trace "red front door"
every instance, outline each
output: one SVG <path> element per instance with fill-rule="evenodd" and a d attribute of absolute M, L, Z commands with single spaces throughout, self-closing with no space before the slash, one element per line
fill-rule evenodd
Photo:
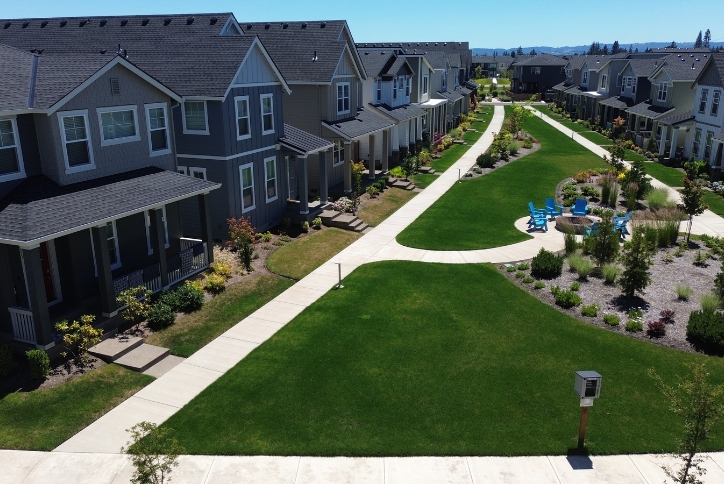
<path fill-rule="evenodd" d="M 53 275 L 51 263 L 49 255 L 49 251 L 47 243 L 40 243 L 40 254 L 43 276 L 44 284 L 47 300 L 47 302 L 51 302 L 57 299 L 55 292 L 53 281 Z"/>

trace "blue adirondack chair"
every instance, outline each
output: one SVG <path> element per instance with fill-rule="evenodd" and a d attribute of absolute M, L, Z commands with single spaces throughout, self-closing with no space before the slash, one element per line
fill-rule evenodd
<path fill-rule="evenodd" d="M 544 221 L 547 217 L 546 213 L 546 209 L 539 208 L 535 208 L 532 202 L 529 202 L 529 212 L 530 218 L 528 222 L 528 226 L 530 227 L 535 225 L 535 220 L 542 218 Z"/>
<path fill-rule="evenodd" d="M 594 235 L 598 234 L 599 230 L 598 223 L 594 223 L 590 226 L 585 226 L 585 235 L 587 236 Z"/>
<path fill-rule="evenodd" d="M 575 216 L 585 216 L 587 213 L 587 201 L 582 198 L 577 198 L 574 203 L 571 213 Z"/>
<path fill-rule="evenodd" d="M 541 219 L 541 217 L 532 218 L 533 222 L 533 224 L 529 224 L 530 228 L 534 229 L 543 229 L 544 232 L 547 232 L 548 229 L 547 224 L 547 216 L 544 215 Z"/>
<path fill-rule="evenodd" d="M 552 221 L 556 216 L 562 216 L 564 207 L 556 204 L 553 198 L 546 198 L 546 210 L 547 214 Z"/>
<path fill-rule="evenodd" d="M 620 217 L 614 216 L 613 218 L 615 225 L 614 229 L 619 230 L 623 239 L 625 239 L 626 235 L 631 235 L 627 228 L 627 224 L 631 217 L 634 211 L 629 211 L 624 217 Z"/>

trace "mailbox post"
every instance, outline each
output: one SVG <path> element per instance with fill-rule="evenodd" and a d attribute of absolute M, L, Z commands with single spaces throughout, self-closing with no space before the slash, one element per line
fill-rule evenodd
<path fill-rule="evenodd" d="M 588 408 L 593 406 L 593 400 L 599 397 L 602 378 L 600 374 L 594 371 L 576 371 L 574 390 L 580 398 L 581 416 L 579 428 L 578 445 L 578 449 L 583 449 L 584 445 L 588 412 Z"/>

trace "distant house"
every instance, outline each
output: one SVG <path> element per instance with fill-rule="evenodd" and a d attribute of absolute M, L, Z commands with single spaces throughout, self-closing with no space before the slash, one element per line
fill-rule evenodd
<path fill-rule="evenodd" d="M 540 54 L 542 55 L 530 56 L 524 60 L 519 60 L 517 56 L 513 64 L 513 76 L 511 85 L 511 89 L 514 94 L 540 94 L 543 98 L 546 92 L 566 79 L 565 66 L 569 63 L 566 59 L 548 54 Z"/>
<path fill-rule="evenodd" d="M 722 159 L 724 148 L 724 111 L 722 107 L 724 94 L 724 53 L 713 53 L 708 55 L 709 59 L 706 64 L 700 71 L 693 85 L 696 90 L 695 99 L 693 107 L 693 136 L 688 138 L 684 149 L 684 156 L 688 157 L 693 155 L 697 160 L 705 160 L 712 168 L 712 176 L 720 179 L 722 170 Z"/>
<path fill-rule="evenodd" d="M 491 78 L 495 78 L 508 71 L 513 60 L 513 58 L 508 56 L 489 56 L 472 56 L 472 74 L 474 74 L 475 69 L 480 66 L 484 77 Z"/>

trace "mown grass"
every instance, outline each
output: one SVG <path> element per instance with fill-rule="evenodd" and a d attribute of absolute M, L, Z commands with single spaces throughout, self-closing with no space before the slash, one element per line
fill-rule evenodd
<path fill-rule="evenodd" d="M 676 375 L 687 375 L 686 364 L 705 361 L 714 383 L 724 383 L 724 360 L 656 346 L 578 321 L 537 300 L 510 282 L 490 265 L 447 265 L 396 261 L 364 265 L 344 280 L 344 289 L 327 293 L 163 424 L 188 452 L 202 454 L 359 456 L 454 455 L 560 455 L 575 447 L 580 414 L 578 398 L 572 390 L 575 370 L 595 370 L 604 375 L 601 396 L 589 414 L 586 444 L 592 454 L 673 452 L 682 433 L 682 421 L 674 415 L 646 371 L 653 367 L 669 385 L 676 382 Z M 703 445 L 705 451 L 724 449 L 724 433 L 719 432 Z"/>
<path fill-rule="evenodd" d="M 440 176 L 435 174 L 429 174 L 417 173 L 419 174 L 412 175 L 411 178 L 416 187 L 424 189 L 436 180 Z"/>
<path fill-rule="evenodd" d="M 585 131 L 578 133 L 583 137 L 595 143 L 600 146 L 611 145 L 612 141 L 608 138 L 595 131 Z"/>
<path fill-rule="evenodd" d="M 169 348 L 174 355 L 188 357 L 278 295 L 293 285 L 293 281 L 276 275 L 262 274 L 254 274 L 229 287 L 223 292 L 208 302 L 198 311 L 179 317 L 174 324 L 146 338 L 147 343 L 163 347 Z"/>
<path fill-rule="evenodd" d="M 554 113 L 545 105 L 534 105 L 533 107 L 549 117 L 575 132 L 580 133 L 580 132 L 589 131 L 581 125 L 556 113 Z"/>
<path fill-rule="evenodd" d="M 267 268 L 276 274 L 297 280 L 301 279 L 359 238 L 361 234 L 352 231 L 335 228 L 329 228 L 324 230 L 313 232 L 305 237 L 295 240 L 276 250 L 267 259 Z"/>
<path fill-rule="evenodd" d="M 397 188 L 388 188 L 381 193 L 378 200 L 368 204 L 359 211 L 358 216 L 363 222 L 372 227 L 377 226 L 410 200 L 416 196 L 418 192 L 404 190 Z M 416 185 L 415 178 L 422 175 L 413 175 L 411 178 Z M 433 175 L 424 175 L 427 176 L 435 176 Z"/>
<path fill-rule="evenodd" d="M 708 205 L 708 209 L 719 216 L 724 217 L 724 200 L 721 195 L 719 195 L 705 189 L 704 194 L 704 202 Z"/>
<path fill-rule="evenodd" d="M 546 198 L 554 195 L 557 184 L 562 180 L 581 170 L 606 167 L 603 160 L 541 119 L 532 118 L 525 121 L 525 129 L 542 143 L 537 151 L 484 176 L 456 184 L 397 237 L 398 242 L 406 246 L 436 250 L 468 250 L 504 246 L 531 238 L 515 228 L 514 221 L 527 215 L 527 203 L 532 200 L 536 206 L 542 206 Z"/>
<path fill-rule="evenodd" d="M 464 133 L 462 139 L 467 143 L 464 145 L 453 145 L 442 153 L 442 155 L 439 159 L 435 159 L 430 162 L 430 166 L 438 172 L 443 172 L 459 160 L 462 155 L 467 152 L 470 148 L 482 135 L 488 128 L 495 112 L 493 106 L 485 106 L 482 113 L 477 115 L 477 121 L 473 122 L 472 127 L 477 131 L 468 131 Z"/>
<path fill-rule="evenodd" d="M 656 162 L 649 162 L 644 164 L 644 167 L 647 174 L 667 185 L 671 187 L 682 187 L 683 184 L 682 180 L 684 176 L 684 172 L 675 168 Z"/>
<path fill-rule="evenodd" d="M 0 448 L 45 451 L 50 451 L 151 382 L 153 377 L 131 371 L 111 363 L 56 387 L 30 392 L 11 393 L 0 398 Z"/>

